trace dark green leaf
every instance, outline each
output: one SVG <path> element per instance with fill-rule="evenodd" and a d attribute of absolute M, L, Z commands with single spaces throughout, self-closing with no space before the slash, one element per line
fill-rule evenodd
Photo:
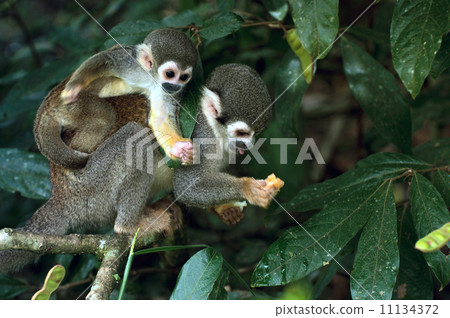
<path fill-rule="evenodd" d="M 352 274 L 352 278 L 350 281 L 352 299 L 367 299 L 390 300 L 396 280 L 399 264 L 399 254 L 397 242 L 397 227 L 396 210 L 392 182 L 386 182 L 380 190 L 379 203 L 362 232 L 355 257 Z"/>
<path fill-rule="evenodd" d="M 427 179 L 420 174 L 414 173 L 411 183 L 410 192 L 411 211 L 417 236 L 420 238 L 425 236 L 429 233 L 439 228 L 446 223 L 450 221 L 450 214 L 443 199 L 439 193 Z M 425 253 L 424 257 L 443 287 L 447 285 L 450 279 L 450 263 L 441 251 L 437 251 L 429 253 Z"/>
<path fill-rule="evenodd" d="M 393 75 L 383 68 L 381 64 L 363 50 L 353 43 L 342 37 L 341 42 L 342 53 L 344 62 L 344 70 L 352 93 L 359 102 L 361 106 L 381 135 L 395 144 L 402 152 L 411 153 L 411 116 L 409 107 L 402 95 L 395 79 Z"/>
<path fill-rule="evenodd" d="M 288 11 L 288 5 L 286 1 L 284 0 L 263 0 L 263 3 L 270 15 L 274 18 L 280 21 L 284 19 Z"/>
<path fill-rule="evenodd" d="M 389 34 L 380 31 L 365 27 L 357 26 L 355 25 L 350 28 L 349 28 L 347 32 L 355 36 L 359 39 L 365 40 L 367 39 L 371 40 L 375 43 L 387 48 L 390 49 Z"/>
<path fill-rule="evenodd" d="M 201 248 L 205 247 L 207 248 L 210 246 L 203 244 L 199 244 L 195 245 L 181 245 L 165 246 L 150 248 L 134 252 L 134 256 L 146 254 L 163 252 L 179 250 L 190 248 Z"/>
<path fill-rule="evenodd" d="M 293 0 L 289 0 L 292 7 L 292 15 L 298 35 L 302 44 L 309 53 L 315 58 L 321 59 L 325 57 L 329 51 L 338 32 L 339 25 L 338 12 L 338 0 L 305 0 L 301 1 Z"/>
<path fill-rule="evenodd" d="M 394 291 L 393 299 L 409 300 L 418 299 L 432 299 L 433 295 L 433 283 L 430 271 L 422 253 L 413 248 L 417 239 L 409 210 L 403 208 L 403 211 L 398 211 L 398 225 L 399 239 L 400 261 L 400 267 L 395 290 Z"/>
<path fill-rule="evenodd" d="M 215 283 L 219 277 L 222 268 L 223 260 L 222 255 L 211 248 L 207 248 L 198 252 L 187 261 L 183 267 L 178 277 L 176 286 L 172 293 L 170 299 L 177 300 L 206 300 L 212 292 Z"/>
<path fill-rule="evenodd" d="M 201 25 L 202 23 L 202 19 L 197 13 L 190 10 L 187 10 L 180 13 L 164 18 L 162 21 L 165 25 L 172 27 L 181 27 L 186 26 L 192 23 L 195 25 Z"/>
<path fill-rule="evenodd" d="M 425 79 L 429 75 L 433 60 L 440 47 L 442 35 L 447 31 L 448 19 L 450 8 L 448 1 L 412 0 L 398 0 L 395 6 L 391 26 L 391 48 L 393 59 L 393 64 L 403 83 L 414 99 L 418 95 Z"/>
<path fill-rule="evenodd" d="M 275 100 L 275 120 L 278 126 L 283 128 L 283 132 L 287 131 L 290 133 L 285 137 L 296 137 L 296 130 L 295 123 L 297 121 L 301 107 L 301 102 L 304 94 L 308 86 L 302 74 L 303 72 L 300 61 L 293 51 L 289 50 L 283 58 L 278 68 L 275 80 L 275 96 L 279 96 L 279 98 Z"/>
<path fill-rule="evenodd" d="M 415 147 L 413 151 L 415 157 L 427 162 L 441 166 L 450 164 L 450 138 L 446 138 L 444 139 L 434 139 Z"/>
<path fill-rule="evenodd" d="M 226 270 L 222 269 L 220 273 L 219 277 L 214 284 L 213 289 L 208 298 L 208 300 L 227 300 L 228 296 L 227 292 L 224 288 L 225 286 L 228 282 L 229 272 Z"/>
<path fill-rule="evenodd" d="M 232 10 L 234 6 L 235 1 L 233 0 L 216 0 L 219 11 L 223 12 L 227 12 Z"/>
<path fill-rule="evenodd" d="M 331 260 L 328 265 L 322 269 L 320 274 L 317 280 L 314 285 L 314 289 L 312 297 L 313 301 L 319 298 L 323 291 L 330 282 L 333 277 L 336 273 L 339 268 L 338 264 L 335 260 Z"/>
<path fill-rule="evenodd" d="M 19 295 L 29 290 L 30 288 L 27 284 L 20 280 L 4 275 L 0 275 L 0 299 L 6 300 L 7 299 L 11 299 L 18 295 Z"/>
<path fill-rule="evenodd" d="M 395 153 L 381 152 L 372 155 L 365 159 L 359 161 L 356 168 L 375 167 L 386 167 L 401 168 L 420 169 L 424 169 L 431 168 L 432 165 L 422 161 L 413 158 L 407 155 L 400 153 Z"/>
<path fill-rule="evenodd" d="M 439 192 L 444 200 L 447 206 L 449 207 L 450 205 L 450 175 L 448 172 L 441 170 L 437 170 L 433 175 L 433 184 Z"/>
<path fill-rule="evenodd" d="M 1 148 L 0 151 L 0 188 L 10 192 L 20 192 L 22 196 L 34 199 L 49 199 L 51 192 L 51 188 L 49 180 L 49 165 L 47 159 L 40 154 L 30 153 L 16 149 Z"/>
<path fill-rule="evenodd" d="M 443 38 L 441 47 L 436 55 L 436 56 L 431 67 L 431 69 L 430 74 L 435 78 L 436 78 L 441 75 L 444 71 L 450 68 L 450 33 L 449 33 Z"/>
<path fill-rule="evenodd" d="M 41 68 L 31 72 L 14 86 L 0 104 L 0 122 L 7 119 L 15 118 L 20 115 L 37 109 L 40 104 L 47 93 L 52 84 L 56 84 L 66 77 L 90 55 L 73 55 L 48 64 Z"/>
<path fill-rule="evenodd" d="M 70 280 L 72 282 L 76 282 L 84 279 L 88 277 L 89 273 L 91 273 L 92 270 L 96 268 L 96 267 L 99 263 L 98 259 L 93 255 L 82 255 L 79 257 L 79 261 L 75 269 L 71 271 L 73 275 Z"/>
<path fill-rule="evenodd" d="M 289 229 L 275 242 L 268 249 L 257 266 L 252 276 L 252 286 L 270 286 L 286 284 L 306 276 L 313 271 L 329 263 L 332 258 L 356 235 L 365 224 L 372 213 L 383 208 L 384 201 L 381 183 L 361 186 L 353 191 L 350 195 L 340 198 L 332 204 L 326 206 L 322 211 L 311 218 L 301 226 Z"/>
<path fill-rule="evenodd" d="M 131 45 L 135 44 L 142 43 L 147 35 L 152 31 L 158 29 L 164 28 L 166 26 L 163 22 L 155 21 L 135 20 L 137 21 L 125 21 L 117 25 L 111 29 L 104 45 L 109 48 L 119 43 L 122 45 Z"/>
<path fill-rule="evenodd" d="M 231 12 L 224 12 L 220 13 L 205 21 L 201 28 L 199 32 L 202 37 L 208 40 L 208 42 L 224 37 L 240 29 L 240 28 L 244 21 L 240 16 Z"/>

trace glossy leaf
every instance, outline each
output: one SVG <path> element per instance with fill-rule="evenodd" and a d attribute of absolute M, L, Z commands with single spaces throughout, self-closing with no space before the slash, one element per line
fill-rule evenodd
<path fill-rule="evenodd" d="M 418 240 L 415 245 L 415 248 L 425 253 L 432 252 L 437 250 L 443 247 L 446 243 L 450 241 L 450 221 L 438 229 L 430 233 L 426 236 Z"/>
<path fill-rule="evenodd" d="M 315 58 L 322 59 L 327 55 L 337 35 L 339 26 L 338 11 L 338 0 L 305 0 L 301 1 L 295 0 L 289 0 L 292 7 L 292 17 L 299 37 L 301 42 L 307 51 Z"/>
<path fill-rule="evenodd" d="M 438 190 L 445 202 L 448 208 L 449 206 L 450 208 L 450 174 L 443 170 L 438 170 L 434 172 L 433 177 L 433 184 L 437 190 Z"/>
<path fill-rule="evenodd" d="M 263 3 L 270 15 L 274 18 L 280 21 L 284 19 L 288 11 L 288 5 L 285 0 L 263 0 Z"/>
<path fill-rule="evenodd" d="M 400 253 L 400 264 L 396 287 L 394 291 L 393 299 L 406 300 L 412 300 L 416 299 L 420 300 L 433 298 L 433 282 L 431 273 L 422 253 L 414 249 L 414 245 L 417 238 L 414 228 L 410 211 L 407 209 L 402 209 L 398 214 L 399 249 Z"/>
<path fill-rule="evenodd" d="M 439 77 L 443 72 L 450 68 L 450 33 L 449 33 L 443 38 L 441 46 L 432 64 L 430 74 L 435 78 Z"/>
<path fill-rule="evenodd" d="M 383 208 L 383 193 L 380 183 L 361 186 L 350 194 L 340 198 L 332 204 L 328 205 L 319 213 L 315 215 L 302 225 L 288 230 L 276 241 L 271 245 L 262 258 L 252 275 L 252 286 L 268 286 L 283 285 L 306 276 L 313 271 L 329 263 L 332 258 L 357 234 L 366 223 L 371 214 Z"/>
<path fill-rule="evenodd" d="M 381 153 L 376 153 L 358 162 L 356 168 L 375 167 L 385 167 L 402 168 L 406 167 L 412 169 L 424 169 L 431 168 L 432 165 L 423 161 L 412 158 L 411 156 L 400 153 L 380 152 Z"/>
<path fill-rule="evenodd" d="M 435 164 L 441 166 L 448 165 L 450 162 L 450 138 L 444 138 L 442 139 L 434 139 L 415 147 L 413 151 L 415 157 L 427 162 Z"/>
<path fill-rule="evenodd" d="M 205 21 L 202 26 L 199 32 L 201 36 L 209 41 L 209 42 L 226 36 L 240 29 L 240 28 L 244 21 L 240 16 L 231 12 L 222 12 Z"/>
<path fill-rule="evenodd" d="M 415 229 L 418 237 L 424 237 L 429 233 L 439 228 L 444 224 L 450 221 L 450 214 L 446 206 L 444 201 L 438 192 L 426 178 L 419 174 L 415 173 L 411 181 L 410 193 L 411 211 L 413 218 Z M 425 259 L 444 288 L 450 280 L 450 263 L 444 254 L 439 251 L 424 254 Z"/>
<path fill-rule="evenodd" d="M 189 24 L 200 25 L 202 24 L 202 20 L 200 16 L 195 12 L 190 10 L 186 10 L 177 14 L 169 16 L 163 19 L 162 22 L 166 25 L 172 27 L 181 27 L 189 25 Z"/>
<path fill-rule="evenodd" d="M 399 266 L 399 254 L 397 242 L 397 220 L 395 203 L 392 182 L 386 182 L 380 190 L 379 204 L 362 231 L 354 261 L 352 276 L 350 282 L 352 299 L 368 299 L 387 300 L 391 299 L 393 289 L 395 284 Z"/>
<path fill-rule="evenodd" d="M 153 30 L 160 29 L 166 27 L 166 23 L 157 21 L 135 20 L 137 21 L 125 21 L 117 25 L 110 30 L 105 42 L 105 46 L 109 48 L 119 43 L 122 45 L 131 45 L 135 44 L 142 43 L 147 35 Z"/>
<path fill-rule="evenodd" d="M 344 65 L 344 69 L 351 91 L 375 127 L 381 135 L 396 145 L 403 153 L 411 153 L 411 116 L 408 104 L 402 96 L 394 76 L 390 73 L 377 61 L 358 46 L 342 37 L 341 43 Z"/>
<path fill-rule="evenodd" d="M 178 277 L 176 286 L 172 293 L 170 299 L 183 300 L 206 300 L 213 291 L 214 285 L 221 273 L 223 261 L 222 255 L 211 248 L 207 248 L 198 252 L 187 261 L 183 267 Z"/>
<path fill-rule="evenodd" d="M 400 0 L 395 3 L 391 26 L 391 50 L 393 58 L 393 64 L 403 83 L 414 99 L 418 95 L 425 79 L 429 75 L 433 60 L 440 47 L 442 35 L 447 31 L 448 17 L 450 10 L 450 3 L 446 0 L 441 1 L 419 0 Z"/>
<path fill-rule="evenodd" d="M 228 292 L 224 289 L 225 286 L 228 282 L 229 272 L 226 270 L 221 270 L 220 273 L 219 277 L 215 282 L 212 291 L 209 295 L 208 300 L 226 300 L 228 297 Z"/>
<path fill-rule="evenodd" d="M 40 155 L 41 154 L 31 153 L 16 149 L 2 148 L 0 151 L 0 188 L 6 191 L 13 192 L 20 192 L 22 196 L 34 199 L 49 199 L 51 192 L 51 188 L 49 178 L 49 165 L 47 159 Z"/>

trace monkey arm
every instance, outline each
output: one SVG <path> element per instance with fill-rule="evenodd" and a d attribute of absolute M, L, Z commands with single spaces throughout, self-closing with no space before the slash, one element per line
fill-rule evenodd
<path fill-rule="evenodd" d="M 150 99 L 151 103 L 149 125 L 153 132 L 159 144 L 164 150 L 165 154 L 169 156 L 172 159 L 181 159 L 182 163 L 191 163 L 193 159 L 193 149 L 192 142 L 188 139 L 182 137 L 178 124 L 177 115 L 177 106 L 175 105 L 173 100 L 168 100 L 174 97 L 152 94 Z"/>

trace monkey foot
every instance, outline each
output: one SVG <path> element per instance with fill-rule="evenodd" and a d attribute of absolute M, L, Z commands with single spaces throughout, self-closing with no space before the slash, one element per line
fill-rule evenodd
<path fill-rule="evenodd" d="M 189 140 L 185 140 L 187 141 L 182 141 L 175 143 L 173 147 L 170 150 L 170 154 L 175 157 L 179 159 L 180 159 L 182 164 L 192 164 L 193 162 L 194 154 L 194 150 L 192 142 Z"/>
<path fill-rule="evenodd" d="M 243 209 L 246 205 L 246 201 L 243 202 L 235 202 L 221 205 L 210 208 L 210 211 L 217 215 L 222 222 L 229 225 L 234 225 L 240 222 L 244 217 Z"/>

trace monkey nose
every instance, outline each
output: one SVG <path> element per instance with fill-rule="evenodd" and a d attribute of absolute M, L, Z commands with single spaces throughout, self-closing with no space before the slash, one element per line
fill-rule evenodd
<path fill-rule="evenodd" d="M 169 94 L 173 94 L 181 90 L 181 85 L 173 84 L 169 83 L 165 82 L 167 83 L 163 83 L 162 86 L 165 92 Z"/>
<path fill-rule="evenodd" d="M 246 150 L 248 149 L 247 145 L 242 141 L 238 140 L 238 142 L 237 140 L 235 144 L 236 146 L 236 147 L 241 149 Z"/>

